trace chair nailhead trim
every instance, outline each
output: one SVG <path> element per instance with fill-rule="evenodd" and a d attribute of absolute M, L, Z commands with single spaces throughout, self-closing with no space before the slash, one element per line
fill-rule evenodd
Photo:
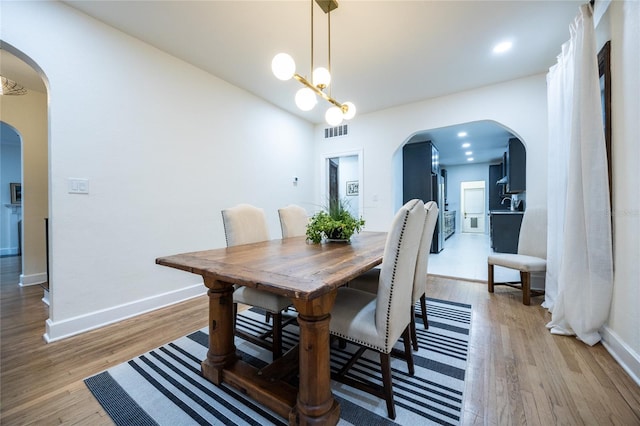
<path fill-rule="evenodd" d="M 355 339 L 349 336 L 344 335 L 340 333 L 330 332 L 335 336 L 336 336 L 365 347 L 370 348 L 379 352 L 385 353 L 390 353 L 390 351 L 388 352 L 386 348 L 382 348 L 357 339 Z"/>
<path fill-rule="evenodd" d="M 406 228 L 409 215 L 414 209 L 416 206 L 417 202 L 416 200 L 409 210 L 405 212 L 405 215 L 403 219 L 403 223 L 400 234 L 398 242 L 396 247 L 396 251 L 393 265 L 393 270 L 391 282 L 389 298 L 390 302 L 387 308 L 387 315 L 385 327 L 385 353 L 390 346 L 389 343 L 389 331 L 390 313 L 391 301 L 394 295 L 394 291 L 395 281 L 398 263 L 398 259 L 400 252 L 400 248 L 402 244 L 405 233 Z"/>
<path fill-rule="evenodd" d="M 392 347 L 389 346 L 389 331 L 390 309 L 390 302 L 387 308 L 387 310 L 385 337 L 385 347 L 383 348 L 373 345 L 358 339 L 354 339 L 353 337 L 345 335 L 341 333 L 331 332 L 331 334 L 365 347 L 373 349 L 379 352 L 387 354 L 391 352 Z M 408 219 L 411 212 L 419 201 L 415 201 L 408 211 L 405 213 L 398 243 L 396 247 L 396 251 L 393 265 L 393 269 L 390 292 L 389 299 L 393 299 L 393 293 L 395 282 L 395 278 L 397 270 L 398 260 L 400 252 L 399 248 L 401 245 L 404 237 Z"/>

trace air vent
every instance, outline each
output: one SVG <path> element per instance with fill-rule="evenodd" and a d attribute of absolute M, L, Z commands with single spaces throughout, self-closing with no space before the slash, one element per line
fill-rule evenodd
<path fill-rule="evenodd" d="M 331 138 L 340 136 L 344 136 L 348 134 L 348 124 L 344 124 L 339 126 L 329 128 L 325 128 L 325 132 L 324 137 L 327 138 Z"/>

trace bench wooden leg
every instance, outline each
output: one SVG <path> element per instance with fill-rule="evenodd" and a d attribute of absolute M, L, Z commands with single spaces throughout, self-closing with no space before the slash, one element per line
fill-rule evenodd
<path fill-rule="evenodd" d="M 528 272 L 520 271 L 521 282 L 523 294 L 523 304 L 526 305 L 530 305 L 531 290 L 530 287 L 530 273 Z"/>
<path fill-rule="evenodd" d="M 488 292 L 493 293 L 494 291 L 494 265 L 492 264 L 488 264 Z"/>

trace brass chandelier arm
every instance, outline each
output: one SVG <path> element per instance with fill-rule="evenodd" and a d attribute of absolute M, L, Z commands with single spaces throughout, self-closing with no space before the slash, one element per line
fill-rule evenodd
<path fill-rule="evenodd" d="M 285 53 L 279 53 L 272 59 L 272 71 L 277 78 L 284 81 L 293 77 L 306 88 L 297 91 L 295 98 L 296 104 L 303 111 L 310 111 L 317 103 L 316 95 L 332 105 L 325 113 L 325 120 L 331 125 L 339 125 L 344 119 L 348 120 L 354 117 L 356 113 L 356 107 L 351 101 L 342 103 L 332 97 L 330 84 L 331 80 L 331 23 L 330 12 L 339 6 L 336 0 L 310 0 L 310 24 L 311 32 L 310 36 L 311 42 L 310 50 L 311 56 L 311 81 L 296 72 L 295 62 L 291 56 Z M 314 69 L 314 1 L 327 15 L 328 69 L 321 67 Z"/>
<path fill-rule="evenodd" d="M 293 77 L 298 81 L 315 92 L 317 95 L 321 97 L 327 101 L 341 109 L 344 113 L 348 110 L 348 106 L 339 102 L 333 98 L 329 96 L 317 87 L 315 86 L 302 76 L 297 73 L 295 73 Z"/>

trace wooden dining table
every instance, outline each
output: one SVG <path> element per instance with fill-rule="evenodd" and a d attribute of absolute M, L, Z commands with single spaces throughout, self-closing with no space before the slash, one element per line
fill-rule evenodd
<path fill-rule="evenodd" d="M 331 242 L 316 244 L 307 243 L 304 236 L 181 254 L 157 258 L 157 264 L 201 275 L 208 290 L 209 302 L 209 346 L 206 359 L 201 362 L 202 375 L 218 386 L 226 382 L 287 419 L 290 424 L 311 425 L 335 425 L 340 417 L 340 406 L 333 396 L 330 385 L 330 314 L 338 289 L 354 278 L 381 263 L 387 234 L 382 232 L 362 232 L 353 236 L 349 243 Z M 291 298 L 296 311 L 300 331 L 295 353 L 286 355 L 272 364 L 270 371 L 281 371 L 281 365 L 294 358 L 298 366 L 298 387 L 294 386 L 276 374 L 265 374 L 265 369 L 259 369 L 245 362 L 237 355 L 234 340 L 234 320 L 233 297 L 234 285 L 242 285 Z"/>

